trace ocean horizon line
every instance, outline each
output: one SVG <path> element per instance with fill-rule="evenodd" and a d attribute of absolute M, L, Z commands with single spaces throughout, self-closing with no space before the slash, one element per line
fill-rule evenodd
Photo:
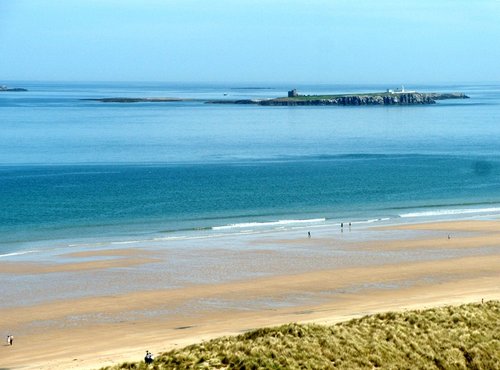
<path fill-rule="evenodd" d="M 144 80 L 102 80 L 86 79 L 82 80 L 64 79 L 17 79 L 9 78 L 0 80 L 1 84 L 12 83 L 33 83 L 76 84 L 146 84 L 150 85 L 165 84 L 195 86 L 207 86 L 211 85 L 219 87 L 229 85 L 247 85 L 250 87 L 265 84 L 270 84 L 280 86 L 296 85 L 301 86 L 377 86 L 385 85 L 392 86 L 410 85 L 421 86 L 445 86 L 478 85 L 487 86 L 500 84 L 500 81 L 490 80 L 467 80 L 445 81 L 414 81 L 410 80 L 406 81 L 345 81 L 341 82 L 337 81 L 325 81 L 293 80 L 287 81 L 279 80 L 275 81 L 269 80 L 252 80 L 248 81 L 242 80 Z"/>

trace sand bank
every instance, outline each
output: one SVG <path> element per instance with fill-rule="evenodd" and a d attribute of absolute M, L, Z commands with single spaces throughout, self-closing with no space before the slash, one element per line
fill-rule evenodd
<path fill-rule="evenodd" d="M 343 241 L 338 235 L 326 236 L 313 240 L 290 238 L 290 244 L 302 252 L 323 253 L 336 246 L 342 251 L 349 247 L 351 253 L 362 256 L 368 250 L 388 257 L 386 263 L 352 265 L 328 268 L 316 263 L 319 259 L 303 257 L 304 268 L 291 273 L 276 268 L 274 264 L 267 265 L 268 274 L 235 280 L 199 283 L 190 282 L 173 288 L 143 290 L 106 295 L 96 287 L 94 296 L 41 301 L 32 305 L 22 304 L 0 309 L 2 331 L 15 336 L 14 347 L 0 346 L 0 368 L 31 368 L 72 369 L 94 368 L 127 360 L 139 360 L 147 348 L 155 353 L 202 340 L 261 327 L 296 321 L 330 323 L 381 311 L 420 308 L 445 304 L 454 304 L 500 298 L 500 242 L 496 243 L 500 229 L 499 222 L 468 221 L 404 226 L 383 230 L 384 241 L 376 231 L 372 240 L 357 243 L 352 240 Z M 120 277 L 113 281 L 127 285 L 127 276 L 142 266 L 129 264 L 138 258 L 137 251 L 120 251 L 103 250 L 71 254 L 72 259 L 96 257 L 95 261 L 61 263 L 51 267 L 60 269 L 68 277 L 85 272 L 85 263 L 89 263 L 111 275 Z M 272 247 L 274 242 L 278 249 L 287 242 L 284 238 L 252 240 L 252 245 L 268 245 L 269 250 L 245 251 L 245 259 L 257 255 L 268 258 L 278 253 Z M 442 255 L 431 252 L 428 259 L 402 262 L 392 256 L 407 253 L 408 249 L 443 251 Z M 162 266 L 160 260 L 170 258 L 171 253 L 149 251 L 147 257 L 152 266 Z M 49 274 L 42 267 L 30 264 L 17 274 Z M 206 253 L 213 258 L 227 258 L 229 254 L 226 249 L 214 248 Z M 436 237 L 435 230 L 447 234 L 450 230 L 464 237 Z M 0 263 L 0 273 L 14 267 L 14 263 Z M 243 258 L 232 268 L 245 270 Z M 285 261 L 282 256 L 276 259 L 276 264 Z M 84 275 L 98 279 L 102 275 Z M 388 248 L 395 253 L 386 255 Z M 104 256 L 110 260 L 98 260 Z"/>

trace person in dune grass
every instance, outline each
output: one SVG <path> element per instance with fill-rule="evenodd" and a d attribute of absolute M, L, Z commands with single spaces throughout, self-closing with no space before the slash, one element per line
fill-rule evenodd
<path fill-rule="evenodd" d="M 147 350 L 146 353 L 144 360 L 146 364 L 151 364 L 153 361 L 153 357 L 152 353 Z"/>

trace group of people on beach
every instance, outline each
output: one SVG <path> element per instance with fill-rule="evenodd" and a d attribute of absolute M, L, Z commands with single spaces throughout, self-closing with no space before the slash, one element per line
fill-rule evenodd
<path fill-rule="evenodd" d="M 341 230 L 343 233 L 344 224 L 342 221 L 340 225 L 341 226 Z M 350 221 L 348 224 L 349 230 L 350 231 L 352 225 Z M 308 238 L 311 238 L 311 233 L 312 232 L 308 231 Z"/>
<path fill-rule="evenodd" d="M 11 335 L 7 335 L 6 342 L 7 340 L 7 345 L 13 346 L 11 345 L 13 345 L 13 341 L 14 337 Z"/>

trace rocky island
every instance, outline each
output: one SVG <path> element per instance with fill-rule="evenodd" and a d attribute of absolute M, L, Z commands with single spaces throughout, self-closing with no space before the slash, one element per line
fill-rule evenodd
<path fill-rule="evenodd" d="M 9 88 L 9 87 L 4 85 L 0 85 L 0 92 L 24 92 L 29 90 L 22 88 Z"/>
<path fill-rule="evenodd" d="M 82 100 L 95 101 L 107 103 L 129 103 L 146 102 L 150 103 L 181 102 L 200 102 L 210 104 L 248 104 L 266 106 L 316 106 L 320 105 L 347 106 L 382 105 L 414 105 L 435 104 L 437 100 L 454 99 L 467 99 L 469 97 L 463 93 L 456 92 L 452 93 L 424 93 L 413 91 L 406 91 L 404 89 L 390 90 L 378 93 L 342 94 L 326 95 L 299 95 L 296 90 L 289 91 L 287 97 L 282 97 L 266 99 L 240 99 L 236 100 L 226 99 L 221 99 L 209 100 L 160 97 L 156 98 L 131 98 L 127 97 L 82 99 Z"/>
<path fill-rule="evenodd" d="M 454 99 L 466 99 L 470 97 L 462 93 L 422 93 L 414 91 L 406 91 L 403 89 L 397 91 L 387 90 L 386 92 L 378 93 L 347 94 L 325 95 L 300 95 L 294 90 L 288 91 L 288 97 L 283 97 L 271 99 L 265 99 L 259 100 L 255 99 L 237 100 L 218 100 L 208 101 L 208 103 L 217 104 L 253 104 L 265 106 L 294 106 L 325 105 L 348 106 L 377 105 L 412 105 L 435 104 L 437 100 Z"/>

